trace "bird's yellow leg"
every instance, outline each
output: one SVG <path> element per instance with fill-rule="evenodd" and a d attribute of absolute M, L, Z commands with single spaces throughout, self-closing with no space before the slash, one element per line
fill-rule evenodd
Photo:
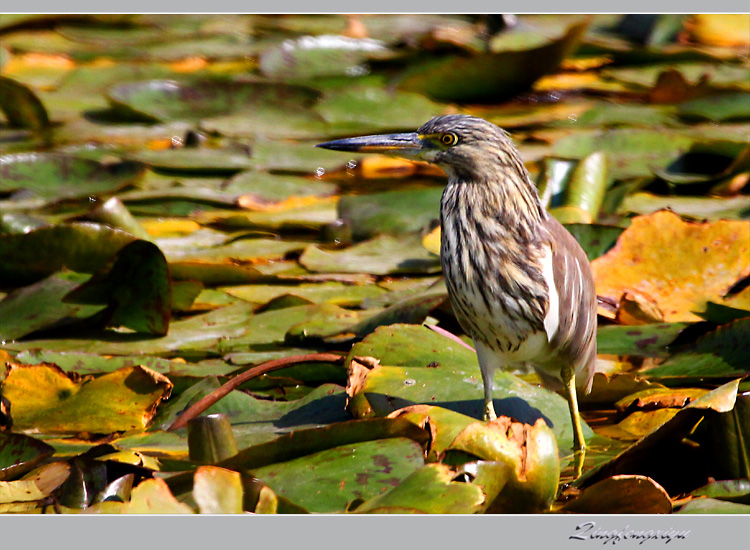
<path fill-rule="evenodd" d="M 561 370 L 571 417 L 573 430 L 573 438 L 575 457 L 575 477 L 580 477 L 582 470 L 585 453 L 585 443 L 577 400 L 577 395 L 575 381 L 575 373 L 572 366 L 567 365 Z"/>
<path fill-rule="evenodd" d="M 494 407 L 493 400 L 493 388 L 494 368 L 488 368 L 481 367 L 481 370 L 484 388 L 484 421 L 490 421 L 495 420 L 497 417 Z"/>

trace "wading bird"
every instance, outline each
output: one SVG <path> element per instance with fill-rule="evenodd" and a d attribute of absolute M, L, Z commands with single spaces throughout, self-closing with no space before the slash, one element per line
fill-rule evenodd
<path fill-rule="evenodd" d="M 335 140 L 317 146 L 338 151 L 390 154 L 431 162 L 442 168 L 449 178 L 441 200 L 441 263 L 453 309 L 462 327 L 475 343 L 484 385 L 484 420 L 496 419 L 492 398 L 494 368 L 516 368 L 528 364 L 534 367 L 545 385 L 553 389 L 564 387 L 572 420 L 575 451 L 583 451 L 584 441 L 577 401 L 576 387 L 590 391 L 596 356 L 596 296 L 593 278 L 586 255 L 573 236 L 543 208 L 534 185 L 508 135 L 499 127 L 482 119 L 462 114 L 435 117 L 413 133 L 366 136 Z"/>

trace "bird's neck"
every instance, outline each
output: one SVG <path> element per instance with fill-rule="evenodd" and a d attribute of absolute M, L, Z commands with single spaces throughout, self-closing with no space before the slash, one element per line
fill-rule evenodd
<path fill-rule="evenodd" d="M 494 226 L 496 231 L 506 233 L 507 238 L 511 238 L 523 243 L 532 244 L 540 239 L 540 226 L 548 215 L 542 205 L 535 187 L 531 182 L 527 172 L 523 168 L 523 172 L 515 171 L 511 176 L 502 176 L 496 180 L 490 181 L 473 178 L 463 178 L 457 174 L 451 174 L 442 198 L 441 204 L 442 216 L 460 214 L 477 224 Z"/>

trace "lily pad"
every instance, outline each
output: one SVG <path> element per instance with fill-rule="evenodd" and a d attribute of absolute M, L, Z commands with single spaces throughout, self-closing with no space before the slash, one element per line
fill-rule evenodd
<path fill-rule="evenodd" d="M 701 220 L 711 220 L 730 219 L 737 220 L 750 218 L 750 197 L 740 195 L 736 197 L 724 198 L 685 196 L 664 196 L 641 192 L 626 196 L 619 210 L 624 214 L 638 214 L 642 215 L 651 214 L 660 210 L 669 209 L 681 215 Z"/>
<path fill-rule="evenodd" d="M 108 326 L 123 326 L 138 332 L 159 335 L 167 334 L 171 315 L 172 295 L 169 274 L 166 259 L 160 249 L 149 241 L 137 240 L 124 246 L 117 254 L 110 268 L 94 274 L 89 281 L 68 293 L 62 300 L 69 303 L 103 305 L 107 305 L 106 322 Z"/>
<path fill-rule="evenodd" d="M 724 94 L 706 97 L 684 102 L 678 106 L 678 113 L 683 117 L 687 119 L 705 119 L 717 122 L 736 119 L 746 119 L 750 118 L 750 99 L 747 93 L 742 93 Z"/>
<path fill-rule="evenodd" d="M 440 271 L 439 258 L 425 249 L 418 234 L 411 234 L 397 238 L 389 236 L 380 236 L 342 250 L 324 250 L 315 245 L 308 246 L 300 257 L 300 263 L 309 270 L 319 272 L 352 273 L 367 273 L 377 275 L 404 273 L 434 273 Z"/>
<path fill-rule="evenodd" d="M 555 142 L 553 148 L 556 155 L 574 158 L 584 158 L 599 150 L 607 155 L 609 173 L 614 179 L 621 179 L 651 175 L 654 168 L 664 168 L 680 154 L 688 150 L 694 139 L 674 130 L 632 129 L 628 128 L 611 130 L 580 132 L 562 138 Z"/>
<path fill-rule="evenodd" d="M 72 378 L 54 365 L 42 365 L 32 366 L 10 363 L 9 371 L 2 384 L 3 395 L 11 404 L 15 429 L 33 429 L 50 433 L 92 432 L 105 433 L 135 429 L 144 429 L 148 424 L 159 401 L 169 396 L 173 385 L 167 378 L 143 367 L 127 367 L 93 380 Z"/>
<path fill-rule="evenodd" d="M 446 101 L 477 102 L 509 98 L 529 88 L 540 77 L 556 69 L 564 57 L 574 49 L 586 30 L 589 22 L 584 20 L 574 24 L 561 36 L 542 45 L 534 44 L 527 48 L 508 48 L 503 51 L 484 53 L 466 56 L 446 56 L 429 61 L 422 61 L 407 72 L 400 82 L 400 87 L 405 90 L 419 92 L 439 100 Z"/>
<path fill-rule="evenodd" d="M 449 466 L 442 464 L 427 464 L 417 470 L 388 492 L 370 499 L 356 509 L 356 513 L 433 513 L 446 514 L 451 513 L 468 514 L 480 512 L 487 499 L 480 486 L 469 483 L 464 483 L 454 480 L 457 474 Z"/>
<path fill-rule="evenodd" d="M 52 276 L 31 285 L 11 291 L 0 303 L 0 340 L 5 341 L 13 340 L 42 329 L 48 328 L 59 324 L 89 317 L 105 308 L 101 306 L 90 306 L 64 303 L 63 298 L 71 291 L 77 287 L 76 282 L 70 280 Z"/>
<path fill-rule="evenodd" d="M 201 514 L 238 514 L 243 512 L 243 489 L 240 473 L 211 466 L 201 466 L 196 470 L 194 480 L 193 497 L 198 505 Z"/>
<path fill-rule="evenodd" d="M 363 365 L 351 371 L 348 389 L 351 397 L 350 408 L 355 414 L 386 415 L 400 408 L 418 403 L 440 406 L 474 418 L 482 418 L 483 386 L 475 353 L 425 327 L 399 324 L 380 328 L 352 348 L 348 360 L 360 356 L 375 357 L 381 364 L 370 369 Z M 541 418 L 553 430 L 560 448 L 569 448 L 572 443 L 572 431 L 567 403 L 563 398 L 545 389 L 526 383 L 510 373 L 499 371 L 494 374 L 494 405 L 497 413 L 531 425 Z M 592 434 L 588 427 L 584 426 L 584 434 Z"/>
<path fill-rule="evenodd" d="M 134 237 L 128 233 L 97 224 L 81 222 L 42 227 L 24 234 L 5 235 L 0 241 L 0 254 L 5 260 L 0 266 L 0 280 L 20 283 L 37 281 L 65 268 L 82 273 L 94 273 L 101 269 L 111 257 L 127 244 L 133 241 Z"/>
<path fill-rule="evenodd" d="M 0 192 L 8 192 L 23 189 L 30 190 L 37 196 L 48 200 L 107 195 L 136 182 L 145 174 L 145 165 L 135 162 L 124 162 L 108 164 L 70 155 L 55 153 L 27 153 L 0 156 Z"/>
<path fill-rule="evenodd" d="M 179 148 L 154 151 L 143 150 L 130 156 L 133 160 L 148 166 L 161 173 L 168 174 L 205 175 L 218 176 L 231 176 L 241 171 L 253 168 L 255 164 L 245 152 L 228 150 L 204 148 Z"/>
<path fill-rule="evenodd" d="M 44 129 L 50 125 L 49 116 L 43 104 L 30 88 L 10 78 L 0 76 L 0 110 L 4 112 L 5 116 L 12 127 L 36 130 Z"/>
<path fill-rule="evenodd" d="M 586 253 L 590 262 L 601 256 L 614 246 L 623 229 L 618 227 L 613 226 L 590 224 L 582 223 L 584 224 L 565 224 L 566 229 L 574 236 Z"/>
<path fill-rule="evenodd" d="M 32 437 L 20 434 L 0 432 L 0 481 L 5 481 L 17 478 L 36 467 L 41 462 L 50 457 L 55 452 L 53 447 Z"/>
<path fill-rule="evenodd" d="M 261 55 L 259 63 L 261 73 L 272 79 L 294 81 L 337 75 L 356 75 L 368 71 L 364 64 L 371 59 L 385 59 L 394 55 L 383 42 L 369 38 L 354 38 L 337 35 L 322 35 L 318 36 L 303 36 L 296 39 L 287 39 L 277 46 L 266 49 Z"/>
<path fill-rule="evenodd" d="M 620 237 L 616 246 L 591 264 L 599 295 L 618 302 L 624 290 L 631 289 L 648 296 L 655 301 L 667 321 L 696 321 L 700 318 L 692 312 L 704 310 L 708 301 L 721 303 L 724 295 L 733 284 L 750 274 L 750 264 L 746 261 L 750 252 L 750 223 L 738 221 L 720 221 L 704 223 L 685 222 L 671 212 L 663 211 L 647 216 L 636 217 Z"/>
<path fill-rule="evenodd" d="M 632 326 L 620 326 L 612 325 L 599 327 L 597 333 L 597 350 L 598 354 L 625 355 L 632 355 L 646 357 L 655 357 L 664 358 L 670 354 L 666 347 L 675 340 L 682 330 L 690 325 L 686 323 L 663 323 L 659 324 Z"/>
<path fill-rule="evenodd" d="M 298 230 L 318 230 L 336 221 L 336 197 L 310 197 L 296 202 L 292 201 L 289 205 L 281 204 L 279 208 L 272 208 L 267 210 L 246 212 L 228 211 L 206 212 L 200 215 L 194 216 L 197 220 L 236 229 L 260 229 L 293 231 Z M 278 242 L 277 247 L 282 247 L 284 243 Z"/>
<path fill-rule="evenodd" d="M 343 196 L 338 203 L 339 217 L 351 225 L 354 239 L 363 240 L 379 234 L 398 235 L 418 231 L 440 216 L 440 200 L 443 191 L 443 187 L 358 195 Z M 409 204 L 408 210 L 404 208 L 403 204 Z"/>
<path fill-rule="evenodd" d="M 329 303 L 345 307 L 357 306 L 361 304 L 363 300 L 377 298 L 388 291 L 375 285 L 353 285 L 330 281 L 332 282 L 311 283 L 296 285 L 243 285 L 227 287 L 221 289 L 229 294 L 255 304 L 264 304 L 275 298 L 286 295 L 300 296 L 314 303 Z"/>
<path fill-rule="evenodd" d="M 110 89 L 107 95 L 108 100 L 117 108 L 139 115 L 145 119 L 162 121 L 190 119 L 194 120 L 242 111 L 249 112 L 267 107 L 294 108 L 303 105 L 312 105 L 318 93 L 306 87 L 271 83 L 234 81 L 223 77 L 213 79 L 153 80 L 120 84 Z"/>
<path fill-rule="evenodd" d="M 285 462 L 252 470 L 254 476 L 263 481 L 277 493 L 313 512 L 324 513 L 344 511 L 349 503 L 357 499 L 368 499 L 395 487 L 424 464 L 421 447 L 418 443 L 406 438 L 392 438 L 342 446 Z"/>
<path fill-rule="evenodd" d="M 746 344 L 750 335 L 750 319 L 745 318 L 722 326 L 698 339 L 695 343 L 668 358 L 664 363 L 647 371 L 646 375 L 651 378 L 680 377 L 726 376 L 743 375 L 747 373 L 750 362 L 750 352 Z"/>
<path fill-rule="evenodd" d="M 29 473 L 21 479 L 14 481 L 0 481 L 0 504 L 36 501 L 46 498 L 68 478 L 70 471 L 69 465 L 64 462 L 52 462 L 36 469 Z"/>
<path fill-rule="evenodd" d="M 444 107 L 427 99 L 422 94 L 404 91 L 385 90 L 381 88 L 358 86 L 348 86 L 342 90 L 328 93 L 316 104 L 315 109 L 328 124 L 330 129 L 338 135 L 350 133 L 375 133 L 390 130 L 414 130 L 432 117 L 444 111 Z"/>
<path fill-rule="evenodd" d="M 583 513 L 643 514 L 672 513 L 672 504 L 668 493 L 655 481 L 645 476 L 633 475 L 620 475 L 607 478 L 585 489 L 582 494 L 563 507 L 563 511 L 573 513 Z"/>
<path fill-rule="evenodd" d="M 684 514 L 718 514 L 722 515 L 735 514 L 747 515 L 750 514 L 750 505 L 730 502 L 712 498 L 697 498 L 691 500 L 680 509 L 677 513 Z"/>
<path fill-rule="evenodd" d="M 190 514 L 194 512 L 188 505 L 178 501 L 171 492 L 165 481 L 161 479 L 155 478 L 153 479 L 146 479 L 133 489 L 130 501 L 127 505 L 126 509 L 126 513 L 135 514 Z"/>
<path fill-rule="evenodd" d="M 260 205 L 279 202 L 292 197 L 325 196 L 334 194 L 337 189 L 337 185 L 313 179 L 289 175 L 276 175 L 261 171 L 246 171 L 238 174 L 227 181 L 222 187 L 223 191 L 239 197 L 245 197 L 246 202 L 252 201 Z"/>
<path fill-rule="evenodd" d="M 292 401 L 272 401 L 261 399 L 236 391 L 221 400 L 207 410 L 207 414 L 225 414 L 232 424 L 234 434 L 241 448 L 269 441 L 282 434 L 301 429 L 318 428 L 337 422 L 350 420 L 351 416 L 345 410 L 346 397 L 342 387 L 330 384 L 324 384 L 311 392 L 303 398 Z"/>

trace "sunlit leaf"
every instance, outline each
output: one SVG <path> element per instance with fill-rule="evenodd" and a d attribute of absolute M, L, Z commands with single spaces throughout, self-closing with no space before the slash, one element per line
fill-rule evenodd
<path fill-rule="evenodd" d="M 623 232 L 614 248 L 591 264 L 597 286 L 597 294 L 618 302 L 625 289 L 635 289 L 655 300 L 667 321 L 694 321 L 699 319 L 693 312 L 703 310 L 707 301 L 719 302 L 732 285 L 750 274 L 750 264 L 746 261 L 750 250 L 750 223 L 737 221 L 719 221 L 711 223 L 694 223 L 682 221 L 676 214 L 664 211 L 648 216 L 634 218 L 630 227 Z"/>
<path fill-rule="evenodd" d="M 127 367 L 93 380 L 70 377 L 55 365 L 42 365 L 34 366 L 11 364 L 9 372 L 2 384 L 3 396 L 11 403 L 15 429 L 35 429 L 51 433 L 90 432 L 108 433 L 146 427 L 153 415 L 158 402 L 169 395 L 172 385 L 167 378 L 143 367 Z"/>
<path fill-rule="evenodd" d="M 201 514 L 220 514 L 243 513 L 243 492 L 240 473 L 211 466 L 200 466 L 195 473 L 195 484 L 193 490 L 193 497 L 198 505 Z"/>

